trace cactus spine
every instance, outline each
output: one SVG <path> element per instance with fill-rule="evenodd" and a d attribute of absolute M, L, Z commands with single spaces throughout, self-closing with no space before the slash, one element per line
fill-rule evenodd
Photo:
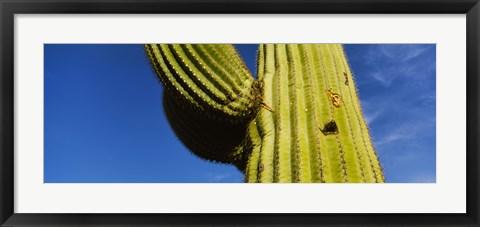
<path fill-rule="evenodd" d="M 258 80 L 254 80 L 232 45 L 166 45 L 146 44 L 145 48 L 151 62 L 165 87 L 164 104 L 166 115 L 174 131 L 189 149 L 198 156 L 213 161 L 234 164 L 245 173 L 245 182 L 384 182 L 383 172 L 369 135 L 368 129 L 363 117 L 355 84 L 342 47 L 337 44 L 272 44 L 260 45 L 258 53 Z"/>

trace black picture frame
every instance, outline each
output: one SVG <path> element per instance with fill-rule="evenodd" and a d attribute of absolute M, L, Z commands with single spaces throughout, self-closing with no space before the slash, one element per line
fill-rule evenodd
<path fill-rule="evenodd" d="M 96 0 L 73 1 L 61 0 L 0 0 L 1 30 L 0 82 L 1 86 L 0 139 L 1 148 L 0 153 L 0 220 L 1 226 L 280 226 L 439 226 L 479 226 L 479 157 L 479 101 L 480 51 L 479 47 L 480 35 L 480 0 L 228 0 Z M 14 14 L 95 14 L 97 13 L 108 14 L 140 14 L 205 13 L 212 14 L 227 13 L 256 14 L 260 13 L 301 14 L 339 13 L 348 14 L 370 13 L 380 14 L 466 14 L 467 22 L 467 136 L 467 199 L 466 214 L 255 214 L 36 214 L 14 213 L 14 62 Z"/>

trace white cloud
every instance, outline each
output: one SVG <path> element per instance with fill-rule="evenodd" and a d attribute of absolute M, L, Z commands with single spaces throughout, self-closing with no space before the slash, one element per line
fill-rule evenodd
<path fill-rule="evenodd" d="M 211 173 L 206 175 L 205 177 L 207 181 L 207 182 L 216 183 L 225 182 L 225 180 L 227 180 L 232 177 L 230 174 L 217 173 L 213 174 Z"/>
<path fill-rule="evenodd" d="M 420 175 L 416 175 L 411 177 L 409 181 L 409 182 L 414 183 L 435 183 L 436 181 L 436 177 L 433 173 L 433 175 L 429 174 L 424 174 Z"/>
<path fill-rule="evenodd" d="M 368 125 L 372 124 L 380 115 L 381 117 L 383 113 L 385 109 L 386 108 L 382 105 L 374 105 L 377 106 L 381 106 L 381 108 L 374 108 L 371 104 L 371 103 L 365 100 L 361 100 L 361 105 L 364 116 L 364 118 L 367 124 Z"/>
<path fill-rule="evenodd" d="M 426 104 L 436 103 L 436 96 L 432 94 L 427 94 L 429 95 L 424 95 L 420 97 L 419 96 L 419 100 L 421 101 L 421 103 L 425 105 Z"/>
<path fill-rule="evenodd" d="M 407 61 L 411 59 L 415 58 L 419 56 L 431 47 L 430 45 L 422 45 L 410 44 L 408 45 L 404 44 L 400 45 L 392 44 L 390 45 L 381 45 L 379 46 L 380 52 L 384 55 L 381 57 L 386 57 L 390 58 L 394 60 L 403 61 Z"/>
<path fill-rule="evenodd" d="M 372 124 L 372 122 L 373 122 L 380 116 L 381 116 L 382 111 L 378 111 L 376 112 L 364 112 L 364 117 L 367 124 L 368 125 Z"/>
<path fill-rule="evenodd" d="M 403 132 L 393 132 L 383 137 L 377 141 L 376 140 L 375 145 L 379 145 L 378 146 L 392 142 L 402 139 L 405 139 L 411 137 L 411 135 L 406 134 Z"/>
<path fill-rule="evenodd" d="M 435 62 L 427 62 L 417 59 L 428 50 L 436 47 L 433 45 L 428 45 L 406 44 L 399 45 L 395 44 L 388 44 L 384 45 L 375 45 L 371 46 L 367 53 L 362 56 L 365 64 L 370 65 L 372 73 L 369 74 L 370 78 L 377 82 L 384 87 L 390 87 L 394 80 L 400 77 L 408 77 L 417 80 L 421 80 L 435 70 Z M 377 63 L 382 62 L 382 65 Z"/>
<path fill-rule="evenodd" d="M 392 83 L 393 77 L 386 76 L 388 75 L 382 71 L 384 70 L 380 71 L 374 72 L 370 74 L 373 78 L 374 79 L 381 83 L 384 87 L 390 87 L 391 83 Z"/>
<path fill-rule="evenodd" d="M 421 121 L 412 121 L 400 122 L 403 123 L 399 125 L 393 130 L 392 130 L 387 134 L 383 136 L 374 142 L 375 146 L 380 146 L 393 143 L 399 140 L 403 140 L 412 138 L 417 137 L 421 134 L 425 132 L 432 132 L 432 127 L 435 127 L 436 123 L 434 118 L 429 118 L 429 120 Z"/>

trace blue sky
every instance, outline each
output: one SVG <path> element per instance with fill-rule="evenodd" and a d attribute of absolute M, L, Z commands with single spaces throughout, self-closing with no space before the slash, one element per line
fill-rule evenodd
<path fill-rule="evenodd" d="M 162 106 L 162 88 L 148 62 L 142 45 L 107 44 L 46 44 L 44 48 L 45 66 L 45 136 L 44 183 L 93 183 L 98 182 L 149 183 L 166 182 L 170 183 L 193 182 L 242 182 L 244 176 L 233 166 L 209 163 L 194 156 L 184 147 L 171 130 L 164 116 Z M 436 45 L 382 45 L 352 44 L 344 46 L 357 83 L 363 110 L 370 129 L 374 144 L 383 166 L 387 182 L 435 182 L 436 174 L 435 134 L 436 128 L 435 106 L 436 100 Z M 256 45 L 236 45 L 251 72 L 255 72 Z"/>

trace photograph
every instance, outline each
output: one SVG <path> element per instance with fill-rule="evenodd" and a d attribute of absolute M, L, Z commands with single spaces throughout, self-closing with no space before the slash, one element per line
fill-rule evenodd
<path fill-rule="evenodd" d="M 480 31 L 480 0 L 372 1 L 355 0 L 275 1 L 227 1 L 101 0 L 91 1 L 41 0 L 0 0 L 1 27 L 1 102 L 0 226 L 292 226 L 425 226 L 479 227 L 479 163 Z"/>
<path fill-rule="evenodd" d="M 241 43 L 147 43 L 119 44 L 45 43 L 43 47 L 44 61 L 44 183 L 336 183 L 436 183 L 436 43 Z"/>

